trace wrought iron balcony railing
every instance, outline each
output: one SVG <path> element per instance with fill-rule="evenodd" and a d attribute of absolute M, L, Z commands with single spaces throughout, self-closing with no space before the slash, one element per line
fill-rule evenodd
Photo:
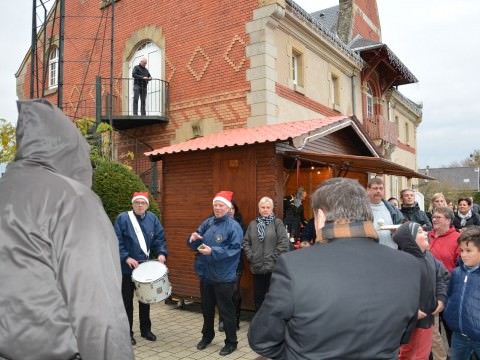
<path fill-rule="evenodd" d="M 145 120 L 149 121 L 154 120 L 163 122 L 168 121 L 169 107 L 169 82 L 159 79 L 153 79 L 148 82 L 146 98 L 146 110 L 145 114 L 141 114 L 141 99 L 138 100 L 138 114 L 134 114 L 134 109 L 133 105 L 134 97 L 134 78 L 114 78 L 112 84 L 109 78 L 105 78 L 97 77 L 96 84 L 96 112 L 97 120 L 106 121 L 111 119 L 119 123 L 123 120 L 129 121 L 134 120 Z M 147 125 L 142 123 L 136 121 L 139 126 Z"/>

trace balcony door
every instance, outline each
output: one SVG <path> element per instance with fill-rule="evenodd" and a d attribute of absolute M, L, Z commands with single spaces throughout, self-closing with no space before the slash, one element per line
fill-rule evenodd
<path fill-rule="evenodd" d="M 142 57 L 147 58 L 147 68 L 151 75 L 153 80 L 149 82 L 147 89 L 146 108 L 147 115 L 151 116 L 164 114 L 165 105 L 164 100 L 165 89 L 160 79 L 162 79 L 162 50 L 157 45 L 152 42 L 146 42 L 139 47 L 134 54 L 129 64 L 129 74 L 131 75 L 134 66 L 138 65 Z M 129 98 L 131 103 L 133 104 L 133 78 L 129 82 Z M 129 115 L 133 115 L 133 106 L 129 106 Z"/>

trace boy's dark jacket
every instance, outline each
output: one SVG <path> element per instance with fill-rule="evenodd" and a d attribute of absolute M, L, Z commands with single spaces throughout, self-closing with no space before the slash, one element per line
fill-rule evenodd
<path fill-rule="evenodd" d="M 450 273 L 445 268 L 442 263 L 435 259 L 432 254 L 428 251 L 423 252 L 417 244 L 411 230 L 412 227 L 420 227 L 415 223 L 410 222 L 402 225 L 396 232 L 392 239 L 398 244 L 399 249 L 416 257 L 421 265 L 421 281 L 420 304 L 420 310 L 427 314 L 425 318 L 417 320 L 416 328 L 429 328 L 433 325 L 434 321 L 433 313 L 437 306 L 437 299 L 446 304 L 447 296 L 447 291 Z"/>
<path fill-rule="evenodd" d="M 480 341 L 480 268 L 472 269 L 467 268 L 464 264 L 462 264 L 453 270 L 448 292 L 449 300 L 443 316 L 452 331 L 461 333 L 467 336 L 474 341 Z"/>

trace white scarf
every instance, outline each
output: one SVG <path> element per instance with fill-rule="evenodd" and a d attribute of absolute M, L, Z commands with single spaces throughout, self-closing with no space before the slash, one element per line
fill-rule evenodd
<path fill-rule="evenodd" d="M 133 227 L 138 240 L 140 246 L 142 250 L 147 257 L 149 257 L 149 251 L 146 244 L 143 232 L 142 231 L 137 219 L 133 212 L 134 211 L 128 211 L 128 214 Z"/>
<path fill-rule="evenodd" d="M 462 228 L 465 227 L 467 220 L 471 218 L 472 217 L 472 213 L 471 208 L 465 215 L 461 214 L 459 210 L 457 213 L 457 215 L 460 217 L 461 221 L 461 226 Z"/>

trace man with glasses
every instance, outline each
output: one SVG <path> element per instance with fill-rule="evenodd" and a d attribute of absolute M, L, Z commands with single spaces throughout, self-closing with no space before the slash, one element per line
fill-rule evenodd
<path fill-rule="evenodd" d="M 133 335 L 132 327 L 133 319 L 133 296 L 135 287 L 131 277 L 133 269 L 137 268 L 139 264 L 152 258 L 165 263 L 167 255 L 166 243 L 163 228 L 157 216 L 151 212 L 147 211 L 149 206 L 148 192 L 134 192 L 132 199 L 133 211 L 129 211 L 121 213 L 116 220 L 114 226 L 119 243 L 120 257 L 123 278 L 122 279 L 122 295 L 130 327 L 131 342 L 133 346 L 137 343 Z M 139 302 L 139 316 L 141 336 L 150 341 L 156 341 L 156 336 L 151 332 L 150 309 L 150 305 Z"/>

